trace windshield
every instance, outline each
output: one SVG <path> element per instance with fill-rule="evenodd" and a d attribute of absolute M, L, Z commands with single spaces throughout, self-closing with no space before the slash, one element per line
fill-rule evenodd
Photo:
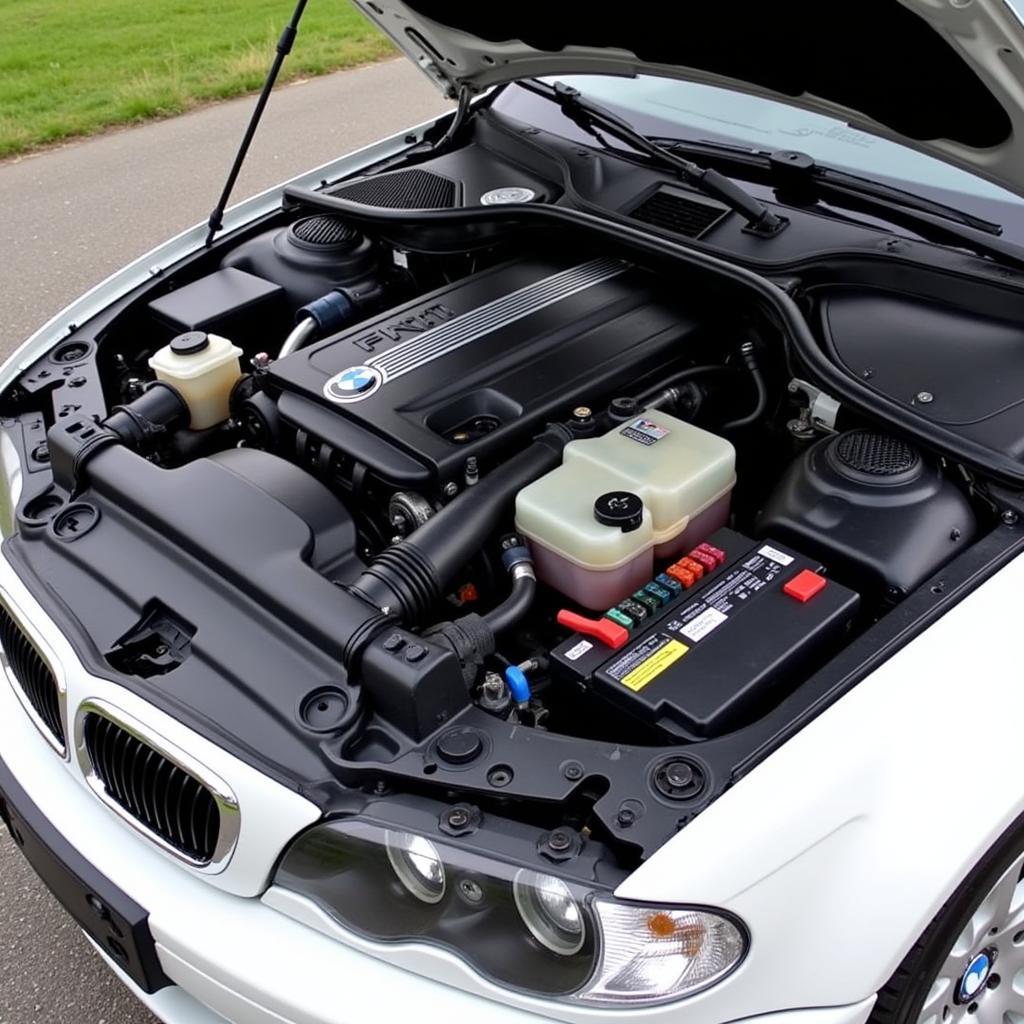
<path fill-rule="evenodd" d="M 911 149 L 849 126 L 845 122 L 778 102 L 722 88 L 650 76 L 640 76 L 633 79 L 593 75 L 559 76 L 591 99 L 614 108 L 642 133 L 745 146 L 767 151 L 785 149 L 803 151 L 821 163 L 931 197 L 965 211 L 1003 223 L 1008 237 L 1024 240 L 1024 199 L 975 175 Z"/>

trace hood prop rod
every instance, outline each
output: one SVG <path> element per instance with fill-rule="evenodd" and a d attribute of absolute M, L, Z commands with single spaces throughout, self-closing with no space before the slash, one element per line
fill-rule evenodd
<path fill-rule="evenodd" d="M 262 88 L 219 199 L 208 220 L 208 233 L 205 245 L 210 248 L 217 233 L 223 226 L 223 215 L 274 86 L 282 65 L 292 49 L 298 32 L 298 27 L 309 0 L 298 0 L 290 21 L 284 29 L 277 43 L 275 56 Z"/>

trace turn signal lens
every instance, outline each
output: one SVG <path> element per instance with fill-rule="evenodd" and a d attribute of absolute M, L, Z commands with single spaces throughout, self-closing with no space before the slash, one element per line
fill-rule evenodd
<path fill-rule="evenodd" d="M 700 910 L 661 908 L 623 903 L 598 897 L 592 902 L 602 937 L 600 960 L 590 980 L 573 998 L 585 1003 L 647 1005 L 679 998 L 710 986 L 721 980 L 741 962 L 746 951 L 746 936 L 738 924 L 723 916 Z"/>

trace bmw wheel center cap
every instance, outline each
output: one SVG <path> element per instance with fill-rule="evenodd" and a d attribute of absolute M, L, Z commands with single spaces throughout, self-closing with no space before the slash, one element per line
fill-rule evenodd
<path fill-rule="evenodd" d="M 381 372 L 372 366 L 354 366 L 340 372 L 329 379 L 324 387 L 324 395 L 333 402 L 348 402 L 361 400 L 372 394 L 380 387 L 382 380 Z"/>
<path fill-rule="evenodd" d="M 987 950 L 979 953 L 972 959 L 960 981 L 957 993 L 957 1001 L 962 1004 L 971 1002 L 982 990 L 988 981 L 992 971 L 993 961 L 992 955 Z"/>

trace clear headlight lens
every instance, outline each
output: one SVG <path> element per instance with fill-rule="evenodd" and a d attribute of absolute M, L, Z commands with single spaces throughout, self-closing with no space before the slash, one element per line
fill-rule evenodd
<path fill-rule="evenodd" d="M 746 952 L 746 936 L 738 925 L 729 919 L 707 911 L 653 907 L 649 905 L 627 904 L 603 898 L 592 901 L 602 933 L 602 954 L 595 973 L 574 998 L 587 1003 L 645 1005 L 665 1001 L 701 990 L 722 979 L 739 964 Z"/>
<path fill-rule="evenodd" d="M 556 954 L 571 955 L 578 952 L 583 946 L 586 934 L 583 911 L 566 884 L 559 878 L 524 869 L 517 873 L 513 882 L 513 896 L 523 922 L 537 941 Z"/>
<path fill-rule="evenodd" d="M 306 897 L 350 930 L 379 942 L 425 942 L 452 951 L 490 980 L 528 993 L 593 1006 L 641 1007 L 683 997 L 720 981 L 744 959 L 747 941 L 742 925 L 715 911 L 619 902 L 596 881 L 583 882 L 553 863 L 539 870 L 524 865 L 537 859 L 537 830 L 505 821 L 502 832 L 503 848 L 513 849 L 512 864 L 473 843 L 424 836 L 418 831 L 396 830 L 358 818 L 318 825 L 300 836 L 286 853 L 275 877 L 275 886 Z M 409 824 L 428 831 L 427 821 Z"/>
<path fill-rule="evenodd" d="M 443 863 L 437 850 L 431 842 L 423 837 L 409 833 L 388 831 L 385 836 L 385 844 L 389 861 L 399 879 L 409 892 L 425 903 L 432 904 L 438 903 L 444 896 L 446 885 L 446 877 Z"/>

